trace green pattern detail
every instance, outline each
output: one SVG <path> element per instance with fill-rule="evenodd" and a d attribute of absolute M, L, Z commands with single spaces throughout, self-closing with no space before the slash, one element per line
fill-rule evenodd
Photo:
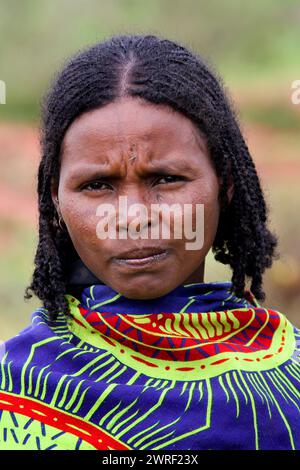
<path fill-rule="evenodd" d="M 0 450 L 74 450 L 78 449 L 83 450 L 95 450 L 93 446 L 72 434 L 63 432 L 49 425 L 43 424 L 38 421 L 32 420 L 26 416 L 14 412 L 14 422 L 9 411 L 3 411 L 1 416 L 0 437 Z"/>

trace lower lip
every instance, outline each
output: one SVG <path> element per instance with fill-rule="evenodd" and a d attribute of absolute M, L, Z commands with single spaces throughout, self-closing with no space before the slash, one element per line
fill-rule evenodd
<path fill-rule="evenodd" d="M 128 267 L 136 268 L 140 268 L 154 265 L 166 259 L 168 255 L 167 251 L 161 253 L 150 256 L 144 258 L 128 259 L 115 258 L 114 261 L 120 265 Z"/>

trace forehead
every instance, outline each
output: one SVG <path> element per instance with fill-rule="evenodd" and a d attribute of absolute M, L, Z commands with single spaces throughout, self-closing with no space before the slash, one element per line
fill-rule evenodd
<path fill-rule="evenodd" d="M 124 97 L 103 107 L 82 114 L 72 123 L 65 135 L 62 146 L 62 154 L 72 153 L 76 150 L 88 151 L 95 150 L 99 151 L 99 143 L 103 151 L 112 151 L 119 147 L 137 147 L 144 150 L 157 148 L 162 149 L 186 147 L 200 147 L 204 145 L 204 141 L 194 123 L 185 116 L 166 105 L 149 103 L 139 98 Z"/>

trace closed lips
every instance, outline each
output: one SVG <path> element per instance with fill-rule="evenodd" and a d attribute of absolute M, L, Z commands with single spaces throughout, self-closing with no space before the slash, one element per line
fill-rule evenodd
<path fill-rule="evenodd" d="M 153 256 L 162 254 L 166 252 L 166 250 L 159 248 L 146 248 L 144 249 L 137 249 L 125 252 L 114 258 L 119 259 L 141 259 Z"/>

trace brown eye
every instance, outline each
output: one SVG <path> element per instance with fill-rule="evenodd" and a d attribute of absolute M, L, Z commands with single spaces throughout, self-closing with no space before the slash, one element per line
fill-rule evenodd
<path fill-rule="evenodd" d="M 107 189 L 111 189 L 111 186 L 108 184 L 104 182 L 99 181 L 95 181 L 88 183 L 81 187 L 82 190 L 94 191 L 98 191 Z"/>
<path fill-rule="evenodd" d="M 166 180 L 165 183 L 162 183 L 163 184 L 176 182 L 177 181 L 183 180 L 183 178 L 179 176 L 175 175 L 162 175 L 157 181 L 156 179 L 156 184 L 161 184 L 161 179 L 162 180 Z"/>

